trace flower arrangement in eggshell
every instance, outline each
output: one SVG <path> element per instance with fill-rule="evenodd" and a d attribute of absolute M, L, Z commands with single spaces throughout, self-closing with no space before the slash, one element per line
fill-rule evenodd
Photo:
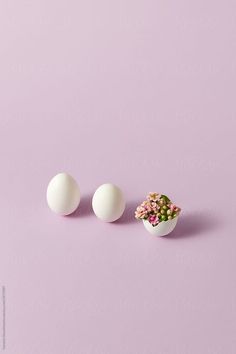
<path fill-rule="evenodd" d="M 119 187 L 110 183 L 106 183 L 97 188 L 93 196 L 92 203 L 92 207 L 95 214 L 99 219 L 105 222 L 113 222 L 119 219 L 122 215 L 125 209 L 125 200 L 122 192 Z"/>
<path fill-rule="evenodd" d="M 169 233 L 173 230 L 176 225 L 181 209 L 177 206 L 165 195 L 154 192 L 155 193 L 149 193 L 146 200 L 141 203 L 137 208 L 135 212 L 135 218 L 138 219 L 143 220 L 144 225 L 147 230 L 151 233 L 158 236 L 163 236 Z"/>

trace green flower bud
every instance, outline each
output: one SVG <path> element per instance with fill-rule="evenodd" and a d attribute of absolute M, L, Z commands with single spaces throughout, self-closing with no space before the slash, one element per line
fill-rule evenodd
<path fill-rule="evenodd" d="M 162 221 L 167 221 L 167 216 L 166 215 L 162 215 L 161 218 Z"/>

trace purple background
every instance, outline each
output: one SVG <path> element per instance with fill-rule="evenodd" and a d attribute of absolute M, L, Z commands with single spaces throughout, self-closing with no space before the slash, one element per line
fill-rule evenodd
<path fill-rule="evenodd" d="M 6 353 L 17 354 L 236 354 L 236 265 L 235 206 L 236 32 L 236 1 L 201 0 L 197 1 L 154 0 L 80 1 L 65 0 L 9 1 L 2 0 L 0 6 L 0 140 L 1 162 L 0 187 L 0 283 L 6 286 Z M 184 211 L 173 235 L 164 238 L 156 238 L 148 234 L 141 223 L 133 219 L 133 211 L 150 191 L 162 192 L 170 196 Z M 76 177 L 81 189 L 82 199 L 78 213 L 70 217 L 58 217 L 47 208 L 45 196 L 47 185 L 52 176 L 64 170 Z M 91 195 L 99 185 L 106 182 L 113 182 L 121 187 L 127 199 L 128 207 L 122 219 L 114 224 L 101 223 L 90 211 Z"/>

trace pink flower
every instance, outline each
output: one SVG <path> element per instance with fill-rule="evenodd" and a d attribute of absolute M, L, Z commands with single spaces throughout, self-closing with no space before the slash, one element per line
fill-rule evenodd
<path fill-rule="evenodd" d="M 173 212 L 176 206 L 172 203 L 170 203 L 169 206 L 170 210 Z"/>
<path fill-rule="evenodd" d="M 157 202 L 160 198 L 161 196 L 162 195 L 154 192 L 150 192 L 147 197 L 148 200 L 150 201 Z"/>
<path fill-rule="evenodd" d="M 175 204 L 172 203 L 168 205 L 172 213 L 173 212 L 179 213 L 181 210 L 180 208 L 175 205 Z"/>
<path fill-rule="evenodd" d="M 139 218 L 142 219 L 148 216 L 148 212 L 145 207 L 144 208 L 141 204 L 141 206 L 138 206 L 135 212 L 135 217 L 139 219 Z"/>
<path fill-rule="evenodd" d="M 159 212 L 157 211 L 161 208 L 160 207 L 156 202 L 151 202 L 151 209 L 155 212 Z"/>
<path fill-rule="evenodd" d="M 159 217 L 158 219 L 157 215 L 151 215 L 148 217 L 148 221 L 154 226 L 156 226 L 159 222 Z"/>

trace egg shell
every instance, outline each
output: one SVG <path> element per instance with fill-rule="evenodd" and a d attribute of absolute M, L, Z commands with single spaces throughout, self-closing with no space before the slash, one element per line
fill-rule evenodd
<path fill-rule="evenodd" d="M 112 222 L 119 219 L 122 215 L 125 209 L 125 200 L 122 192 L 119 187 L 111 183 L 107 183 L 100 186 L 95 192 L 93 196 L 92 203 L 93 210 L 96 216 L 101 220 L 105 222 Z"/>
<path fill-rule="evenodd" d="M 77 183 L 72 176 L 66 173 L 59 173 L 51 179 L 47 188 L 47 202 L 50 209 L 54 212 L 61 215 L 68 215 L 74 212 L 77 208 L 80 202 L 80 191 Z"/>
<path fill-rule="evenodd" d="M 144 227 L 145 227 L 147 231 L 153 235 L 158 236 L 164 236 L 168 234 L 173 231 L 176 225 L 178 220 L 178 216 L 176 216 L 176 217 L 170 220 L 160 222 L 158 225 L 153 227 L 151 223 L 147 220 L 143 220 Z"/>

